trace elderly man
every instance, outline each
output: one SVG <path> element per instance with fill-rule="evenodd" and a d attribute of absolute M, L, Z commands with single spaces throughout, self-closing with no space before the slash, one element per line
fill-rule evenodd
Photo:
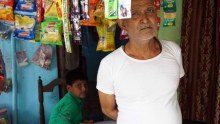
<path fill-rule="evenodd" d="M 131 9 L 132 18 L 128 19 L 118 20 L 118 23 L 122 30 L 127 31 L 129 39 L 128 43 L 111 53 L 102 60 L 100 64 L 97 79 L 97 88 L 99 91 L 99 97 L 103 113 L 114 120 L 116 120 L 118 124 L 182 124 L 182 118 L 180 108 L 177 99 L 177 90 L 180 78 L 185 75 L 182 64 L 181 49 L 176 43 L 170 41 L 160 40 L 156 39 L 157 25 L 157 19 L 156 12 L 153 0 L 132 0 Z"/>

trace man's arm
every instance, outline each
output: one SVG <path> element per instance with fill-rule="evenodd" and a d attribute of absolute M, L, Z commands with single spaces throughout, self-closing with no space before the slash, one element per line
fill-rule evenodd
<path fill-rule="evenodd" d="M 117 120 L 118 112 L 117 106 L 116 104 L 115 97 L 114 95 L 106 94 L 102 92 L 99 91 L 99 98 L 102 110 L 103 113 L 110 118 L 114 120 Z"/>

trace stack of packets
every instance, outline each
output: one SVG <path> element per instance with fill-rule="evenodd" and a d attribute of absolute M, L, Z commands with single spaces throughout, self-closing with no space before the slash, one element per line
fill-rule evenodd
<path fill-rule="evenodd" d="M 164 16 L 164 20 L 163 25 L 164 27 L 171 26 L 175 26 L 176 18 L 176 0 L 163 0 L 163 4 Z"/>

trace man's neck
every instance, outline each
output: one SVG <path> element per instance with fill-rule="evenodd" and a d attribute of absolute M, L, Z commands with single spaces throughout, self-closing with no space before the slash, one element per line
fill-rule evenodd
<path fill-rule="evenodd" d="M 144 60 L 152 58 L 156 56 L 161 52 L 161 48 L 159 42 L 157 42 L 154 38 L 148 41 L 142 42 L 129 41 L 124 47 L 125 52 L 127 55 L 136 59 Z"/>

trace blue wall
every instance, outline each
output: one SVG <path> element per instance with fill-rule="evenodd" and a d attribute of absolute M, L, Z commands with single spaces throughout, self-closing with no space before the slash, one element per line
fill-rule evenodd
<path fill-rule="evenodd" d="M 54 45 L 53 48 L 53 56 L 51 68 L 50 70 L 46 70 L 30 62 L 35 52 L 39 46 L 41 44 L 37 43 L 33 43 L 28 41 L 14 40 L 14 41 L 16 45 L 16 51 L 26 50 L 29 62 L 29 65 L 24 67 L 15 66 L 17 71 L 16 75 L 17 80 L 16 82 L 12 82 L 12 88 L 14 83 L 18 84 L 17 85 L 17 91 L 16 95 L 17 99 L 17 123 L 20 124 L 39 124 L 39 113 L 38 90 L 38 85 L 37 81 L 39 76 L 43 77 L 42 78 L 44 86 L 46 84 L 57 77 L 58 73 L 57 69 L 57 65 L 56 50 Z M 6 64 L 7 78 L 14 78 L 12 77 L 13 67 L 12 62 L 12 58 L 14 54 L 11 53 L 11 49 L 13 48 L 12 39 L 1 41 L 0 42 L 0 50 L 1 48 L 3 54 L 3 58 Z M 54 106 L 58 101 L 58 88 L 57 88 L 51 93 L 46 93 L 44 99 L 46 122 L 47 124 L 50 113 L 52 109 Z M 8 93 L 2 93 L 0 96 L 0 107 L 6 107 L 9 111 L 8 113 L 11 117 L 14 110 L 12 110 L 13 106 L 12 101 L 13 101 L 12 92 L 14 91 L 12 91 Z"/>

